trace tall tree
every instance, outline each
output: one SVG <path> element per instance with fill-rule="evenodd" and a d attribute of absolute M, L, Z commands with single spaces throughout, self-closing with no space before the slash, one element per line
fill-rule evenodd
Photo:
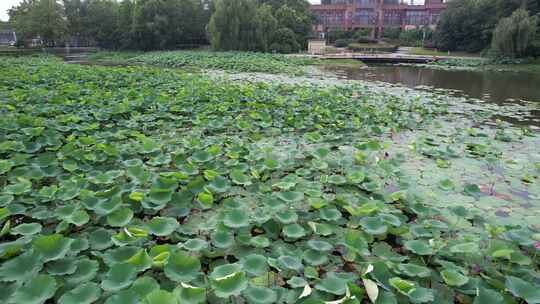
<path fill-rule="evenodd" d="M 525 9 L 521 8 L 515 11 L 511 16 L 501 19 L 494 31 L 492 45 L 493 50 L 500 56 L 509 57 L 520 57 L 525 56 L 536 35 L 537 30 L 538 16 L 529 16 L 529 13 Z"/>
<path fill-rule="evenodd" d="M 218 50 L 240 50 L 245 51 L 252 50 L 256 50 L 257 43 L 256 36 L 256 21 L 254 17 L 256 14 L 256 4 L 254 0 L 217 0 L 215 11 L 212 16 L 208 27 L 211 40 L 212 48 Z"/>
<path fill-rule="evenodd" d="M 16 7 L 12 8 L 9 12 L 10 20 L 18 33 L 25 39 L 30 39 L 39 36 L 47 46 L 54 46 L 63 40 L 67 30 L 67 22 L 65 16 L 63 5 L 55 0 L 24 0 Z"/>
<path fill-rule="evenodd" d="M 257 7 L 256 20 L 256 27 L 257 51 L 268 52 L 276 34 L 276 31 L 278 27 L 278 22 L 272 14 L 272 8 L 269 4 L 264 4 Z"/>

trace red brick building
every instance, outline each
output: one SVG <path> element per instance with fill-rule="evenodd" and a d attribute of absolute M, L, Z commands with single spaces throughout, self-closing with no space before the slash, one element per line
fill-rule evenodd
<path fill-rule="evenodd" d="M 446 7 L 446 1 L 442 0 L 425 0 L 425 4 L 421 5 L 414 4 L 414 0 L 322 0 L 322 5 L 312 5 L 311 9 L 318 18 L 318 23 L 315 28 L 322 38 L 328 29 L 335 28 L 349 29 L 366 28 L 372 29 L 372 37 L 380 38 L 385 28 L 396 27 L 404 29 L 422 26 L 435 26 L 439 19 L 441 13 Z"/>

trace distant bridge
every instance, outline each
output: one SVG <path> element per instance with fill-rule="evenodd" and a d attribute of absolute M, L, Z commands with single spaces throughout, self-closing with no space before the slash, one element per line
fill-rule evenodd
<path fill-rule="evenodd" d="M 442 57 L 433 56 L 415 55 L 410 55 L 394 53 L 382 54 L 349 53 L 343 53 L 339 54 L 331 54 L 315 56 L 321 59 L 327 60 L 338 59 L 352 59 L 359 60 L 365 63 L 428 63 L 437 61 L 446 58 Z"/>

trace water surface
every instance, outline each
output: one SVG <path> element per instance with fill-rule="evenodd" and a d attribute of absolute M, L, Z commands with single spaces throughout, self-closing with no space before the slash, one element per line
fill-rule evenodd
<path fill-rule="evenodd" d="M 413 88 L 425 86 L 440 89 L 450 90 L 453 95 L 464 96 L 498 104 L 533 102 L 539 106 L 532 112 L 529 122 L 535 125 L 540 125 L 540 73 L 524 72 L 473 71 L 444 70 L 410 66 L 382 65 L 372 65 L 367 68 L 363 67 L 334 67 L 328 65 L 325 69 L 338 75 L 338 77 L 346 79 L 380 81 L 398 84 Z"/>

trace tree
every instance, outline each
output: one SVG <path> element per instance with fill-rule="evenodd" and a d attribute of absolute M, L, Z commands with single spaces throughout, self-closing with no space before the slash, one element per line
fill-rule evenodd
<path fill-rule="evenodd" d="M 529 13 L 524 8 L 517 9 L 510 17 L 501 19 L 494 31 L 492 43 L 492 48 L 497 55 L 514 58 L 517 57 L 522 57 L 526 55 L 529 48 L 536 35 L 537 30 L 538 16 L 529 16 Z"/>
<path fill-rule="evenodd" d="M 306 47 L 307 45 L 307 41 L 311 32 L 312 21 L 311 16 L 302 11 L 298 11 L 291 7 L 286 4 L 284 4 L 275 12 L 275 16 L 280 26 L 290 29 L 295 35 L 295 39 L 301 46 Z"/>
<path fill-rule="evenodd" d="M 493 0 L 453 0 L 448 3 L 448 8 L 442 13 L 435 36 L 435 43 L 440 50 L 478 52 L 490 46 L 492 32 L 497 22 L 497 6 Z"/>
<path fill-rule="evenodd" d="M 24 0 L 19 6 L 12 8 L 9 12 L 10 19 L 15 29 L 23 39 L 30 39 L 39 36 L 45 45 L 50 46 L 54 46 L 62 40 L 67 31 L 67 22 L 65 17 L 64 8 L 60 3 L 55 0 Z"/>
<path fill-rule="evenodd" d="M 256 33 L 257 45 L 256 49 L 259 51 L 266 52 L 270 51 L 270 45 L 272 44 L 273 40 L 276 35 L 276 31 L 278 27 L 278 22 L 272 14 L 272 7 L 266 4 L 263 4 L 257 8 L 256 19 Z"/>
<path fill-rule="evenodd" d="M 208 26 L 212 48 L 216 50 L 231 50 L 252 51 L 257 49 L 256 28 L 256 21 L 254 17 L 257 13 L 256 4 L 253 0 L 218 0 L 216 4 L 216 8 Z"/>

